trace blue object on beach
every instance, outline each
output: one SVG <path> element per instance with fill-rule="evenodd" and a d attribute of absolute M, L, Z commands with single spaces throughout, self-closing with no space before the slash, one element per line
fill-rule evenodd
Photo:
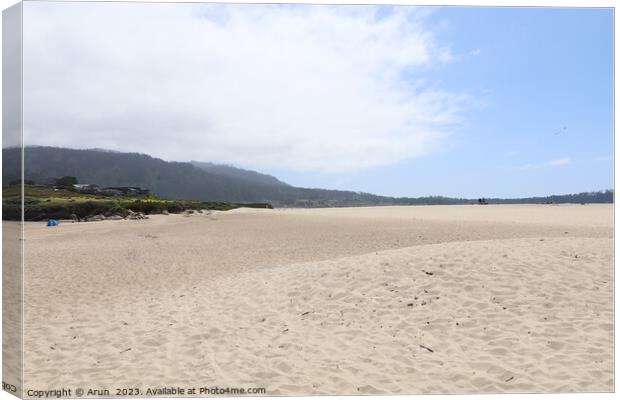
<path fill-rule="evenodd" d="M 60 224 L 59 223 L 58 221 L 54 219 L 49 219 L 47 223 L 47 227 L 56 227 Z"/>

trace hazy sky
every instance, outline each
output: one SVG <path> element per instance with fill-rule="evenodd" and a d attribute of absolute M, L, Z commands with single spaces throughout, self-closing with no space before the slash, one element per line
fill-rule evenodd
<path fill-rule="evenodd" d="M 104 148 L 145 153 L 168 160 L 196 160 L 228 163 L 273 174 L 293 185 L 357 190 L 389 195 L 522 196 L 603 189 L 613 187 L 613 78 L 612 10 L 602 9 L 486 8 L 434 8 L 351 6 L 316 6 L 26 2 L 24 6 L 24 124 L 25 143 L 80 148 Z"/>

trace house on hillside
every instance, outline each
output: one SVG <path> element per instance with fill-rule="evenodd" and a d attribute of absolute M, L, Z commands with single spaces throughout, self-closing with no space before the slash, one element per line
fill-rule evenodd
<path fill-rule="evenodd" d="M 80 193 L 95 194 L 99 193 L 100 189 L 98 185 L 88 184 L 74 184 L 73 187 L 74 190 Z"/>
<path fill-rule="evenodd" d="M 107 187 L 102 190 L 109 193 L 113 195 L 134 196 L 150 196 L 150 190 L 138 187 Z"/>
<path fill-rule="evenodd" d="M 150 196 L 150 190 L 137 187 L 99 187 L 98 185 L 90 184 L 74 184 L 73 187 L 74 190 L 80 193 L 105 195 L 110 196 Z"/>

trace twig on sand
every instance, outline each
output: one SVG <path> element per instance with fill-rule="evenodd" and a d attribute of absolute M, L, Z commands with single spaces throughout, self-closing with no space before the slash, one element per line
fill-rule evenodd
<path fill-rule="evenodd" d="M 434 351 L 434 350 L 428 347 L 423 345 L 419 345 L 421 349 L 422 348 L 425 349 L 430 352 L 433 353 Z"/>

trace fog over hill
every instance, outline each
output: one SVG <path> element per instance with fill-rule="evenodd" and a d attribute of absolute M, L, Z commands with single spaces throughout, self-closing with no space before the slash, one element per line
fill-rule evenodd
<path fill-rule="evenodd" d="M 103 186 L 137 186 L 150 189 L 154 195 L 174 199 L 192 199 L 210 201 L 245 202 L 268 202 L 275 206 L 311 207 L 332 206 L 449 204 L 463 204 L 476 203 L 478 199 L 466 199 L 435 196 L 412 198 L 397 198 L 360 192 L 294 187 L 270 175 L 226 165 L 195 161 L 187 162 L 169 162 L 140 153 L 124 153 L 99 149 L 84 150 L 52 147 L 32 146 L 24 149 L 25 178 L 38 184 L 53 183 L 56 178 L 63 176 L 75 176 L 80 183 L 88 183 Z M 599 192 L 515 199 L 486 199 L 490 203 L 539 203 L 544 202 L 597 203 L 613 201 L 613 190 Z M 19 178 L 20 150 L 19 148 L 3 149 L 3 186 Z"/>
<path fill-rule="evenodd" d="M 274 185 L 291 186 L 285 183 L 270 175 L 264 174 L 254 171 L 238 168 L 230 165 L 218 164 L 207 162 L 191 161 L 191 164 L 205 171 L 215 174 L 225 176 L 236 179 L 241 179 L 253 182 Z"/>

